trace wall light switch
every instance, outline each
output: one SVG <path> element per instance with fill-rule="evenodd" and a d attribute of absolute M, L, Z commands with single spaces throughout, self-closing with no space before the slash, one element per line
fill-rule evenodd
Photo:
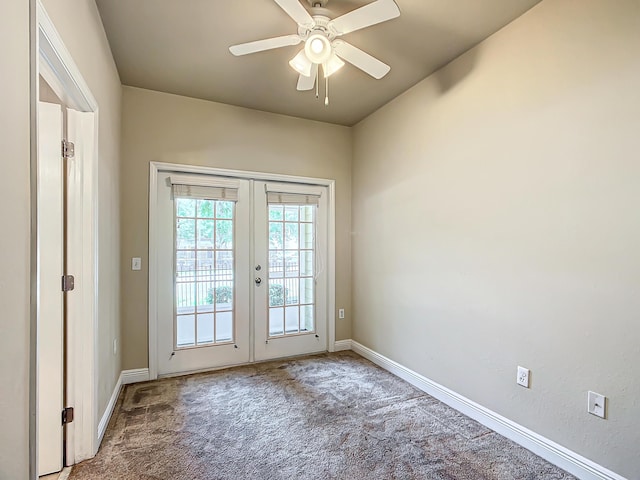
<path fill-rule="evenodd" d="M 133 257 L 131 263 L 131 268 L 132 270 L 137 271 L 141 270 L 141 258 L 139 257 Z"/>
<path fill-rule="evenodd" d="M 345 310 L 343 309 L 339 309 L 338 314 L 339 312 L 339 319 L 344 319 L 345 317 Z"/>
<path fill-rule="evenodd" d="M 593 391 L 588 391 L 588 413 L 589 413 L 602 418 L 605 418 L 606 397 Z"/>

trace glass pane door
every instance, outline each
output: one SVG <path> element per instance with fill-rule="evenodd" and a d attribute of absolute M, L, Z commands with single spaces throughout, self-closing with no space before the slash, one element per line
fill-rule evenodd
<path fill-rule="evenodd" d="M 314 269 L 315 248 L 315 205 L 296 205 L 268 203 L 268 230 L 269 234 L 268 251 L 268 284 L 269 288 L 268 317 L 268 333 L 270 338 L 288 335 L 310 334 L 315 332 L 314 302 L 315 294 Z"/>
<path fill-rule="evenodd" d="M 191 348 L 234 341 L 234 243 L 233 239 L 235 202 L 188 198 L 174 198 L 175 206 L 175 240 L 175 349 Z"/>

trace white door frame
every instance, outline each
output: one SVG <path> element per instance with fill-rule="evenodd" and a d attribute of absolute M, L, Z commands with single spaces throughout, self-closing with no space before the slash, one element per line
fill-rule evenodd
<path fill-rule="evenodd" d="M 149 281 L 148 294 L 149 302 L 148 306 L 149 314 L 148 322 L 149 342 L 149 380 L 158 379 L 157 344 L 157 265 L 158 245 L 155 238 L 155 233 L 157 226 L 157 199 L 158 173 L 166 171 L 180 173 L 203 174 L 252 180 L 268 181 L 314 185 L 327 187 L 328 193 L 328 210 L 327 221 L 328 225 L 327 284 L 327 325 L 328 331 L 327 350 L 333 353 L 335 341 L 335 180 L 259 172 L 224 169 L 218 168 L 156 162 L 150 162 L 149 191 Z"/>
<path fill-rule="evenodd" d="M 66 297 L 74 304 L 67 316 L 67 337 L 68 359 L 66 373 L 67 406 L 74 406 L 75 420 L 66 427 L 66 464 L 72 464 L 94 456 L 99 446 L 97 400 L 97 273 L 97 217 L 98 105 L 40 0 L 36 1 L 36 53 L 37 57 L 33 80 L 37 86 L 40 74 L 67 107 L 82 112 L 93 112 L 93 136 L 82 161 L 73 162 L 68 180 L 68 201 L 70 209 L 67 221 L 68 236 L 67 251 L 69 265 L 75 265 L 73 273 L 79 286 L 75 296 Z M 29 387 L 37 402 L 37 378 Z M 37 344 L 32 333 L 31 348 L 37 352 Z M 30 447 L 35 450 L 36 440 L 31 438 Z M 36 88 L 36 103 L 40 94 Z M 36 422 L 33 413 L 29 421 Z M 32 460 L 38 456 L 31 455 Z"/>

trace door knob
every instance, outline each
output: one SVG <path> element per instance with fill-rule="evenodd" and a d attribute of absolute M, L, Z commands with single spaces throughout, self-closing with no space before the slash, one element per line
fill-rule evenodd
<path fill-rule="evenodd" d="M 262 283 L 262 279 L 260 277 L 256 277 L 255 280 L 256 285 L 258 286 Z"/>

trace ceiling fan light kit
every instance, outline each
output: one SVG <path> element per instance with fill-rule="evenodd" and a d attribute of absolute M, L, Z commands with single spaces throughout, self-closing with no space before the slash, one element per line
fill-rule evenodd
<path fill-rule="evenodd" d="M 345 62 L 340 59 L 336 54 L 333 54 L 327 62 L 323 66 L 323 70 L 325 78 L 326 78 L 332 75 L 344 66 Z"/>
<path fill-rule="evenodd" d="M 301 75 L 308 77 L 311 75 L 312 66 L 313 64 L 306 55 L 304 50 L 301 50 L 289 63 L 291 67 Z"/>
<path fill-rule="evenodd" d="M 316 97 L 318 97 L 319 66 L 322 65 L 326 86 L 325 105 L 329 105 L 328 96 L 328 78 L 339 70 L 348 62 L 376 79 L 382 79 L 390 70 L 389 66 L 358 48 L 338 38 L 343 35 L 398 17 L 400 12 L 394 0 L 376 0 L 364 6 L 332 20 L 325 8 L 328 0 L 308 0 L 312 11 L 311 15 L 299 0 L 274 0 L 298 25 L 298 35 L 288 35 L 231 46 L 229 50 L 233 55 L 238 56 L 294 45 L 304 42 L 304 48 L 288 63 L 299 75 L 297 90 L 302 91 L 312 90 L 316 86 Z"/>

